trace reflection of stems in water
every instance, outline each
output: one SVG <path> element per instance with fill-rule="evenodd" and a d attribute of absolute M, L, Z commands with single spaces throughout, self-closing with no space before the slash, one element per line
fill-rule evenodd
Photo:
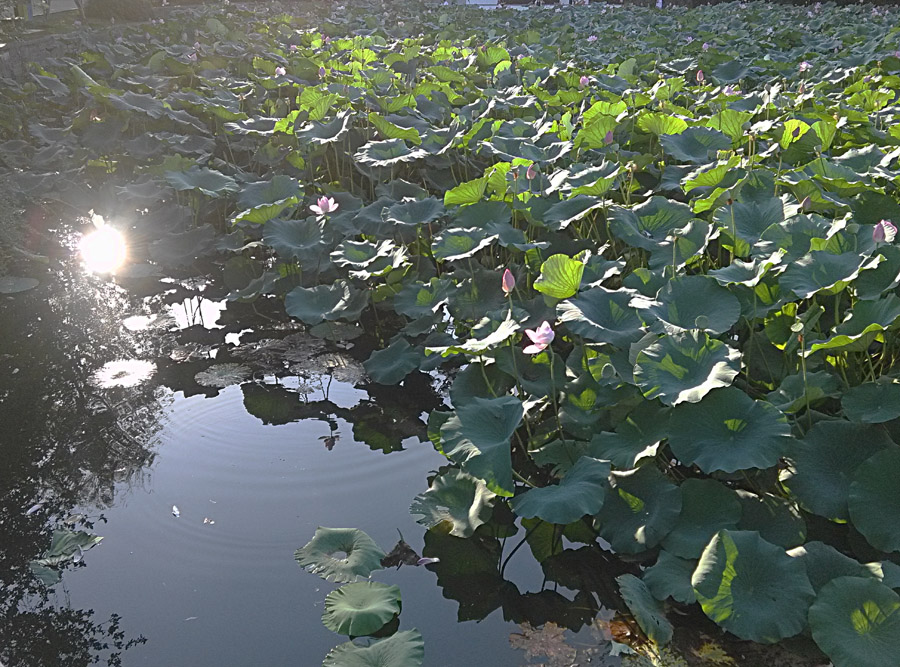
<path fill-rule="evenodd" d="M 327 386 L 325 386 L 323 394 L 325 400 L 329 400 L 329 395 L 331 383 L 333 379 L 333 373 L 329 373 Z"/>
<path fill-rule="evenodd" d="M 528 538 L 544 521 L 539 518 L 536 524 L 526 531 L 526 533 L 522 540 L 514 547 L 504 560 L 501 565 L 499 573 L 502 578 L 505 571 L 505 568 L 511 558 L 521 547 L 526 542 Z"/>

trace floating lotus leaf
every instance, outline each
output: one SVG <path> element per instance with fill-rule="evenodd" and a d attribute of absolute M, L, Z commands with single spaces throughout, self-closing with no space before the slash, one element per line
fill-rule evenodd
<path fill-rule="evenodd" d="M 604 501 L 606 483 L 610 472 L 609 462 L 583 456 L 568 470 L 559 484 L 538 488 L 533 488 L 515 497 L 511 502 L 512 508 L 518 516 L 525 518 L 539 518 L 548 523 L 566 525 L 575 521 L 586 515 L 592 515 L 598 513 Z"/>
<path fill-rule="evenodd" d="M 652 595 L 645 582 L 631 574 L 625 574 L 616 578 L 622 598 L 645 635 L 659 646 L 664 646 L 672 639 L 673 629 L 671 624 L 666 618 L 664 610 L 659 601 Z"/>
<path fill-rule="evenodd" d="M 485 230 L 478 228 L 453 228 L 445 231 L 436 238 L 433 244 L 432 249 L 435 259 L 442 261 L 453 261 L 472 257 L 480 250 L 490 245 L 496 240 L 496 236 L 488 234 Z"/>
<path fill-rule="evenodd" d="M 195 166 L 185 171 L 167 171 L 165 175 L 168 183 L 175 189 L 179 191 L 190 190 L 198 190 L 209 197 L 219 197 L 239 190 L 239 186 L 233 178 L 215 170 Z"/>
<path fill-rule="evenodd" d="M 404 338 L 397 338 L 386 348 L 374 351 L 364 364 L 367 374 L 377 383 L 387 385 L 391 385 L 399 383 L 411 372 L 418 369 L 421 358 L 421 352 L 412 346 Z"/>
<path fill-rule="evenodd" d="M 673 277 L 657 294 L 656 302 L 646 310 L 668 325 L 667 329 L 676 332 L 683 330 L 699 329 L 718 334 L 728 331 L 737 321 L 741 313 L 739 300 L 725 288 L 718 285 L 714 279 L 703 275 Z"/>
<path fill-rule="evenodd" d="M 314 325 L 326 320 L 344 319 L 349 321 L 356 320 L 368 303 L 368 294 L 362 290 L 357 290 L 344 280 L 339 280 L 331 285 L 319 285 L 312 288 L 296 287 L 285 296 L 285 309 L 288 315 L 299 319 L 307 324 Z"/>
<path fill-rule="evenodd" d="M 852 388 L 844 393 L 841 400 L 845 415 L 853 421 L 874 424 L 880 424 L 900 417 L 900 383 L 888 381 L 865 383 Z"/>
<path fill-rule="evenodd" d="M 900 551 L 900 497 L 897 482 L 900 477 L 900 449 L 896 445 L 892 445 L 866 459 L 853 474 L 848 497 L 849 514 L 853 524 L 872 546 L 886 552 Z"/>
<path fill-rule="evenodd" d="M 373 642 L 366 646 L 352 642 L 347 642 L 332 649 L 324 659 L 323 667 L 421 667 L 424 660 L 424 642 L 418 630 L 414 629 L 396 633 L 390 637 Z"/>
<path fill-rule="evenodd" d="M 452 525 L 450 534 L 459 537 L 470 537 L 479 526 L 490 520 L 496 495 L 487 488 L 483 481 L 456 469 L 450 469 L 436 477 L 428 490 L 416 497 L 410 508 L 410 512 L 418 522 L 431 528 L 447 521 Z"/>
<path fill-rule="evenodd" d="M 403 139 L 390 139 L 382 141 L 371 141 L 364 145 L 353 155 L 353 159 L 360 164 L 375 167 L 388 167 L 426 157 L 428 153 L 421 149 L 410 149 Z"/>
<path fill-rule="evenodd" d="M 560 322 L 565 323 L 569 330 L 589 341 L 608 343 L 625 350 L 642 336 L 641 328 L 643 324 L 635 309 L 630 306 L 632 295 L 626 290 L 608 290 L 602 287 L 595 287 L 581 293 L 575 298 L 564 301 L 556 306 Z M 584 264 L 574 262 L 581 266 L 583 271 Z"/>
<path fill-rule="evenodd" d="M 711 392 L 699 402 L 682 404 L 671 412 L 669 424 L 669 443 L 675 456 L 685 463 L 696 465 L 705 472 L 721 471 L 730 472 L 753 468 L 765 469 L 775 465 L 791 444 L 790 427 L 782 413 L 768 403 L 754 400 L 736 388 L 728 387 Z"/>
<path fill-rule="evenodd" d="M 490 489 L 499 495 L 513 496 L 511 452 L 511 439 L 524 414 L 522 402 L 514 396 L 503 396 L 495 399 L 476 399 L 458 408 L 455 415 L 446 421 L 440 431 L 443 450 L 447 457 L 463 466 L 464 471 L 485 481 Z"/>
<path fill-rule="evenodd" d="M 815 593 L 809 581 L 803 561 L 788 556 L 783 549 L 764 540 L 754 531 L 738 531 L 722 530 L 714 536 L 704 551 L 692 577 L 692 586 L 705 614 L 725 629 L 741 638 L 763 643 L 773 643 L 801 632 L 806 624 L 806 616 Z"/>
<path fill-rule="evenodd" d="M 222 388 L 236 384 L 239 384 L 250 378 L 252 372 L 250 368 L 241 364 L 233 363 L 224 363 L 222 364 L 215 364 L 203 371 L 197 373 L 194 377 L 195 382 L 202 386 Z"/>
<path fill-rule="evenodd" d="M 563 299 L 573 296 L 580 287 L 585 267 L 584 263 L 562 254 L 554 254 L 542 263 L 540 276 L 535 280 L 533 285 L 534 289 L 555 299 Z"/>
<path fill-rule="evenodd" d="M 663 601 L 670 597 L 678 602 L 685 604 L 693 604 L 696 600 L 696 596 L 691 585 L 691 578 L 696 566 L 697 561 L 678 558 L 664 549 L 659 552 L 656 563 L 643 572 L 642 579 L 657 600 Z"/>
<path fill-rule="evenodd" d="M 366 581 L 347 584 L 327 595 L 324 602 L 325 610 L 322 619 L 325 626 L 335 632 L 353 637 L 369 635 L 379 630 L 401 611 L 401 595 L 399 587 L 384 584 L 379 582 Z"/>
<path fill-rule="evenodd" d="M 698 402 L 713 389 L 730 385 L 740 368 L 740 353 L 721 342 L 711 338 L 704 332 L 691 331 L 664 336 L 638 353 L 634 370 L 635 382 L 647 399 L 658 398 L 667 405 L 676 405 L 685 401 L 693 403 Z"/>
<path fill-rule="evenodd" d="M 883 575 L 881 565 L 877 563 L 863 564 L 840 552 L 833 547 L 818 541 L 812 541 L 787 552 L 790 556 L 801 559 L 805 564 L 809 580 L 817 593 L 827 584 L 836 578 L 845 576 L 864 577 L 880 580 Z"/>
<path fill-rule="evenodd" d="M 781 474 L 781 482 L 800 503 L 814 513 L 827 518 L 845 521 L 849 518 L 847 502 L 851 482 L 858 467 L 872 455 L 888 447 L 893 447 L 893 442 L 880 427 L 841 421 L 823 421 L 814 425 L 802 440 L 796 440 L 788 457 L 788 466 Z"/>
<path fill-rule="evenodd" d="M 900 653 L 900 595 L 886 586 L 872 579 L 848 576 L 837 578 L 824 586 L 809 611 L 809 625 L 816 644 L 831 658 L 835 667 L 894 667 L 897 663 L 897 658 Z"/>
<path fill-rule="evenodd" d="M 68 562 L 79 560 L 81 555 L 86 551 L 102 541 L 103 537 L 92 535 L 83 531 L 74 531 L 66 529 L 53 531 L 50 547 L 40 559 L 31 562 L 35 564 L 51 568 L 56 568 Z"/>
<path fill-rule="evenodd" d="M 26 291 L 32 289 L 38 285 L 39 281 L 33 278 L 11 276 L 8 275 L 4 276 L 0 276 L 0 294 L 11 294 Z"/>
<path fill-rule="evenodd" d="M 736 527 L 742 515 L 742 506 L 736 493 L 716 480 L 710 479 L 687 479 L 680 486 L 682 493 L 682 510 L 670 533 L 665 537 L 662 543 L 663 548 L 670 553 L 681 558 L 694 559 L 699 557 L 710 540 L 720 529 L 732 529 Z"/>
<path fill-rule="evenodd" d="M 344 583 L 356 581 L 360 577 L 368 577 L 372 572 L 381 568 L 380 560 L 386 555 L 369 536 L 359 529 L 341 528 L 329 528 L 319 526 L 311 541 L 295 552 L 295 559 L 301 567 L 327 580 Z"/>
<path fill-rule="evenodd" d="M 681 510 L 682 504 L 680 488 L 671 482 L 651 464 L 629 471 L 613 472 L 610 477 L 611 490 L 607 492 L 603 506 L 597 517 L 601 537 L 609 542 L 616 552 L 634 554 L 648 550 L 659 544 L 672 528 Z"/>
<path fill-rule="evenodd" d="M 666 152 L 677 160 L 699 164 L 707 164 L 714 158 L 719 150 L 727 150 L 731 148 L 732 142 L 728 136 L 714 129 L 699 127 L 690 127 L 679 134 L 665 134 L 660 137 L 660 143 Z"/>
<path fill-rule="evenodd" d="M 798 298 L 806 299 L 823 290 L 827 290 L 839 284 L 851 281 L 858 276 L 861 269 L 877 267 L 877 260 L 865 261 L 857 252 L 846 252 L 839 255 L 824 251 L 813 251 L 791 263 L 778 280 L 782 290 L 793 292 Z"/>
<path fill-rule="evenodd" d="M 694 217 L 690 207 L 682 203 L 673 201 L 660 196 L 653 196 L 644 202 L 630 209 L 615 207 L 609 211 L 609 226 L 613 234 L 630 245 L 652 251 L 676 229 L 682 227 Z"/>
<path fill-rule="evenodd" d="M 742 505 L 742 515 L 738 526 L 739 530 L 759 532 L 763 539 L 788 549 L 805 543 L 807 533 L 806 524 L 796 504 L 786 499 L 770 494 L 757 495 L 738 488 L 737 493 Z"/>

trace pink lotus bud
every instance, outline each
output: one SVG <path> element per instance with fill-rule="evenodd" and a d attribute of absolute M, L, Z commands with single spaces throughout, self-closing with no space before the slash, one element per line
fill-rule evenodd
<path fill-rule="evenodd" d="M 587 38 L 587 42 L 590 43 L 596 42 L 598 39 L 598 37 L 597 36 L 592 34 Z"/>
<path fill-rule="evenodd" d="M 702 70 L 698 70 L 696 74 L 696 79 L 698 83 L 703 83 L 704 79 L 705 79 L 704 74 Z"/>
<path fill-rule="evenodd" d="M 537 174 L 535 167 L 533 163 L 528 166 L 526 173 L 526 179 L 530 180 L 534 179 Z"/>
<path fill-rule="evenodd" d="M 289 48 L 289 49 L 291 52 L 295 52 L 298 50 L 298 46 L 295 44 L 291 44 Z"/>
<path fill-rule="evenodd" d="M 710 44 L 708 42 L 704 42 L 702 46 L 702 49 L 705 53 L 710 48 Z"/>
<path fill-rule="evenodd" d="M 501 285 L 503 291 L 508 297 L 514 288 L 516 283 L 514 276 L 508 267 L 504 272 L 502 276 Z"/>
<path fill-rule="evenodd" d="M 197 53 L 193 52 L 188 55 L 188 59 L 192 62 L 196 62 L 198 58 Z"/>
<path fill-rule="evenodd" d="M 589 82 L 589 78 L 585 75 L 582 75 L 579 80 L 579 84 L 580 88 L 583 88 L 587 86 Z"/>
<path fill-rule="evenodd" d="M 535 354 L 545 349 L 555 338 L 555 334 L 548 322 L 544 320 L 538 329 L 534 330 L 526 329 L 525 332 L 532 344 L 524 348 L 523 352 L 527 354 Z"/>
<path fill-rule="evenodd" d="M 326 74 L 326 70 L 323 65 L 319 67 L 318 73 L 320 78 L 324 78 Z"/>
<path fill-rule="evenodd" d="M 886 220 L 882 220 L 873 228 L 873 240 L 877 243 L 883 242 L 892 243 L 896 237 L 897 231 L 897 227 L 890 221 Z"/>
<path fill-rule="evenodd" d="M 799 71 L 802 72 L 808 71 L 811 67 L 811 64 L 807 61 L 802 61 L 799 66 Z"/>
<path fill-rule="evenodd" d="M 285 76 L 286 74 L 286 69 L 280 66 L 275 68 L 275 72 L 274 72 L 276 76 Z"/>
<path fill-rule="evenodd" d="M 612 130 L 609 130 L 604 137 L 604 143 L 605 145 L 609 145 L 613 143 L 614 139 L 614 138 Z"/>

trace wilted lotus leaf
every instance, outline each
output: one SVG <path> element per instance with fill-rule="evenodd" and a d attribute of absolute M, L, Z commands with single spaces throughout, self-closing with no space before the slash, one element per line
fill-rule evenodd
<path fill-rule="evenodd" d="M 300 566 L 328 581 L 343 582 L 352 582 L 361 577 L 367 577 L 374 571 L 382 568 L 380 561 L 385 555 L 375 542 L 365 533 L 359 529 L 318 527 L 311 541 L 295 552 L 295 558 Z"/>

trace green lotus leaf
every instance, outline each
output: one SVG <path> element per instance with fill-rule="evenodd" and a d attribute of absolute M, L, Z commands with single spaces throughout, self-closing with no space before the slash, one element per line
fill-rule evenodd
<path fill-rule="evenodd" d="M 291 197 L 278 202 L 267 204 L 261 204 L 252 208 L 244 210 L 236 215 L 233 220 L 234 223 L 246 222 L 256 224 L 264 224 L 269 221 L 277 218 L 288 209 L 296 206 L 299 200 L 295 197 Z"/>
<path fill-rule="evenodd" d="M 729 387 L 712 391 L 697 403 L 684 403 L 671 411 L 669 423 L 669 444 L 674 455 L 684 463 L 696 465 L 705 472 L 721 471 L 730 472 L 754 468 L 764 469 L 774 466 L 787 451 L 791 443 L 789 424 L 783 414 L 770 404 L 755 400 L 736 388 Z"/>
<path fill-rule="evenodd" d="M 378 631 L 401 611 L 401 595 L 399 587 L 370 581 L 346 584 L 326 596 L 324 605 L 325 609 L 322 618 L 323 624 L 332 631 L 353 637 L 369 635 Z"/>
<path fill-rule="evenodd" d="M 419 523 L 431 528 L 446 522 L 451 524 L 450 534 L 459 537 L 470 537 L 479 526 L 489 521 L 492 515 L 496 494 L 489 490 L 483 481 L 456 469 L 450 469 L 436 477 L 427 491 L 416 496 L 410 508 L 411 513 Z"/>
<path fill-rule="evenodd" d="M 666 405 L 676 405 L 683 402 L 696 403 L 713 389 L 730 385 L 740 368 L 740 353 L 721 342 L 711 338 L 704 332 L 691 331 L 664 336 L 638 353 L 634 370 L 634 380 L 647 399 L 658 398 Z"/>
<path fill-rule="evenodd" d="M 233 178 L 215 170 L 195 166 L 185 171 L 167 171 L 165 175 L 166 181 L 177 191 L 191 190 L 198 190 L 209 197 L 219 197 L 239 190 L 239 186 Z"/>
<path fill-rule="evenodd" d="M 825 239 L 829 236 L 830 221 L 820 216 L 814 215 L 796 215 L 787 219 L 783 222 L 769 226 L 761 236 L 758 246 L 769 252 L 779 248 L 785 252 L 784 261 L 792 263 L 801 258 L 806 257 L 807 263 L 814 262 L 808 254 L 815 239 Z M 802 281 L 801 271 L 796 269 L 795 274 L 798 280 Z"/>
<path fill-rule="evenodd" d="M 35 287 L 40 283 L 37 279 L 26 277 L 7 276 L 0 276 L 0 294 L 10 294 L 27 291 Z"/>
<path fill-rule="evenodd" d="M 331 259 L 336 265 L 353 269 L 363 269 L 379 259 L 391 255 L 397 248 L 392 240 L 383 240 L 377 243 L 366 241 L 354 241 L 348 239 L 339 244 L 336 250 L 331 253 Z"/>
<path fill-rule="evenodd" d="M 452 281 L 444 278 L 433 278 L 427 283 L 417 282 L 406 285 L 394 296 L 394 307 L 397 312 L 413 319 L 433 314 L 439 310 L 442 305 L 446 303 L 455 287 Z"/>
<path fill-rule="evenodd" d="M 305 263 L 316 264 L 321 260 L 321 256 L 324 249 L 321 226 L 313 217 L 302 220 L 289 219 L 283 220 L 278 219 L 269 221 L 265 224 L 263 237 L 266 244 L 273 248 L 278 256 L 287 260 L 295 259 Z"/>
<path fill-rule="evenodd" d="M 371 111 L 368 115 L 368 119 L 372 124 L 385 139 L 400 139 L 407 140 L 416 145 L 420 145 L 422 140 L 418 130 L 414 127 L 405 127 L 392 123 L 384 117 Z"/>
<path fill-rule="evenodd" d="M 625 574 L 616 578 L 622 598 L 645 635 L 659 646 L 664 646 L 672 639 L 673 629 L 671 624 L 666 618 L 664 610 L 660 602 L 656 600 L 645 583 L 634 575 Z"/>
<path fill-rule="evenodd" d="M 760 239 L 768 228 L 784 221 L 789 215 L 794 213 L 796 208 L 786 203 L 784 199 L 771 197 L 758 201 L 741 201 L 717 208 L 714 212 L 712 219 L 729 238 L 722 242 L 739 256 L 744 257 L 750 254 L 752 248 L 759 243 Z"/>
<path fill-rule="evenodd" d="M 465 182 L 447 190 L 444 194 L 443 202 L 445 207 L 457 205 L 473 204 L 482 201 L 488 182 L 488 177 L 482 177 Z"/>
<path fill-rule="evenodd" d="M 806 624 L 806 616 L 815 593 L 809 581 L 803 561 L 788 556 L 782 548 L 763 540 L 757 532 L 722 530 L 714 536 L 703 552 L 692 578 L 692 586 L 705 614 L 720 626 L 741 638 L 763 643 L 773 643 L 801 632 Z"/>
<path fill-rule="evenodd" d="M 572 223 L 586 216 L 589 212 L 603 206 L 603 199 L 598 197 L 583 194 L 579 194 L 569 199 L 558 202 L 548 208 L 541 217 L 541 223 L 551 230 L 558 231 L 566 228 Z"/>
<path fill-rule="evenodd" d="M 103 537 L 92 535 L 86 532 L 63 529 L 54 530 L 49 548 L 40 559 L 31 562 L 34 564 L 48 568 L 58 568 L 68 562 L 77 561 L 83 553 L 102 541 Z"/>
<path fill-rule="evenodd" d="M 681 269 L 686 265 L 695 263 L 706 249 L 710 241 L 717 232 L 710 224 L 698 219 L 688 221 L 685 226 L 674 231 L 673 235 L 660 242 L 651 253 L 649 264 L 650 270 L 662 272 L 673 267 Z"/>
<path fill-rule="evenodd" d="M 518 516 L 525 518 L 539 518 L 551 524 L 566 525 L 578 520 L 585 515 L 592 515 L 598 513 L 604 501 L 605 488 L 610 471 L 610 462 L 583 456 L 568 470 L 559 484 L 538 488 L 533 488 L 515 497 L 511 502 L 512 508 Z"/>
<path fill-rule="evenodd" d="M 867 458 L 856 470 L 852 477 L 848 498 L 849 514 L 853 524 L 872 546 L 885 552 L 900 551 L 900 496 L 897 485 L 900 473 L 900 449 L 895 444 Z"/>
<path fill-rule="evenodd" d="M 737 488 L 737 493 L 742 505 L 742 515 L 738 526 L 739 530 L 759 532 L 763 539 L 786 549 L 795 547 L 805 542 L 807 533 L 806 524 L 796 504 L 781 497 L 766 493 L 759 495 Z"/>
<path fill-rule="evenodd" d="M 364 364 L 367 374 L 377 383 L 387 385 L 398 384 L 411 372 L 418 369 L 421 358 L 421 352 L 402 338 L 397 338 L 386 348 L 374 351 Z"/>
<path fill-rule="evenodd" d="M 659 553 L 656 563 L 643 572 L 642 579 L 657 600 L 663 601 L 670 597 L 676 601 L 685 604 L 693 604 L 696 600 L 696 596 L 691 585 L 691 578 L 696 566 L 696 560 L 686 560 L 675 556 L 663 549 Z"/>
<path fill-rule="evenodd" d="M 353 156 L 354 161 L 360 164 L 375 167 L 387 167 L 416 160 L 428 156 L 427 150 L 419 149 L 412 149 L 401 139 L 390 139 L 382 141 L 370 141 L 359 149 Z"/>
<path fill-rule="evenodd" d="M 647 308 L 649 312 L 668 325 L 667 329 L 674 332 L 695 329 L 701 329 L 717 334 L 726 333 L 737 321 L 742 313 L 738 299 L 725 288 L 719 286 L 715 280 L 706 276 L 692 275 L 674 277 L 657 293 L 656 302 Z"/>
<path fill-rule="evenodd" d="M 616 552 L 634 554 L 649 550 L 660 543 L 672 528 L 682 508 L 681 489 L 667 479 L 655 466 L 648 465 L 629 471 L 616 471 L 610 474 L 611 490 L 607 491 L 603 506 L 597 516 L 601 537 L 609 542 Z"/>
<path fill-rule="evenodd" d="M 454 261 L 471 257 L 484 248 L 492 244 L 496 239 L 496 235 L 490 235 L 482 228 L 453 228 L 442 232 L 435 240 L 432 246 L 432 251 L 435 258 L 440 261 Z"/>
<path fill-rule="evenodd" d="M 873 424 L 880 424 L 900 417 L 900 383 L 886 379 L 888 381 L 879 381 L 866 383 L 853 387 L 844 393 L 841 400 L 844 413 L 851 421 Z"/>
<path fill-rule="evenodd" d="M 330 651 L 323 661 L 323 667 L 385 667 L 389 665 L 399 667 L 421 667 L 424 661 L 424 642 L 418 630 L 414 629 L 397 633 L 387 638 L 378 640 L 365 646 L 352 642 L 347 642 L 336 647 Z"/>
<path fill-rule="evenodd" d="M 891 245 L 879 247 L 878 251 L 884 260 L 873 269 L 861 272 L 853 284 L 855 288 L 857 297 L 864 300 L 879 299 L 887 292 L 894 289 L 900 282 L 900 246 Z M 899 215 L 896 219 L 900 219 Z"/>
<path fill-rule="evenodd" d="M 837 578 L 824 586 L 809 610 L 809 624 L 814 640 L 833 662 L 834 667 L 855 667 L 862 664 L 868 667 L 891 667 L 897 664 L 897 657 L 900 653 L 900 596 L 888 587 L 872 579 L 848 576 Z"/>
<path fill-rule="evenodd" d="M 724 134 L 714 129 L 699 127 L 689 127 L 679 134 L 665 134 L 660 137 L 660 143 L 666 152 L 677 160 L 699 164 L 706 164 L 716 157 L 717 151 L 730 149 L 732 145 L 732 140 Z"/>
<path fill-rule="evenodd" d="M 295 552 L 295 559 L 301 567 L 312 573 L 317 574 L 325 580 L 343 583 L 356 581 L 360 577 L 366 578 L 374 571 L 382 568 L 380 561 L 386 555 L 369 536 L 359 529 L 318 527 L 311 541 Z"/>
<path fill-rule="evenodd" d="M 458 320 L 480 322 L 486 313 L 508 307 L 508 300 L 502 290 L 500 277 L 496 271 L 476 270 L 475 274 L 457 283 L 457 288 L 449 295 L 449 309 L 452 316 Z"/>
<path fill-rule="evenodd" d="M 508 312 L 505 320 L 498 322 L 485 317 L 477 326 L 472 329 L 472 334 L 479 335 L 486 331 L 486 335 L 478 338 L 472 338 L 461 344 L 455 344 L 447 346 L 426 347 L 426 354 L 440 354 L 443 358 L 457 354 L 480 355 L 497 346 L 507 342 L 520 328 L 519 324 L 512 319 L 512 313 Z"/>
<path fill-rule="evenodd" d="M 388 223 L 407 225 L 425 225 L 439 219 L 445 212 L 445 208 L 440 200 L 434 197 L 428 197 L 424 199 L 409 201 L 394 204 L 388 208 L 386 219 Z"/>
<path fill-rule="evenodd" d="M 445 456 L 462 465 L 464 471 L 486 482 L 491 491 L 501 496 L 513 496 L 511 453 L 511 438 L 522 419 L 524 412 L 522 402 L 514 396 L 504 396 L 493 399 L 476 399 L 458 408 L 455 415 L 446 421 L 441 428 L 441 440 Z"/>
<path fill-rule="evenodd" d="M 665 550 L 676 556 L 688 559 L 695 559 L 699 557 L 710 540 L 720 529 L 736 527 L 742 515 L 742 506 L 736 493 L 716 480 L 710 479 L 687 479 L 680 486 L 682 493 L 682 510 L 670 533 L 664 538 L 662 545 Z"/>
<path fill-rule="evenodd" d="M 648 112 L 640 116 L 637 122 L 638 128 L 645 132 L 651 133 L 657 135 L 667 135 L 678 134 L 684 131 L 688 126 L 686 122 L 681 118 L 663 113 L 655 112 Z"/>
<path fill-rule="evenodd" d="M 734 60 L 718 65 L 712 69 L 711 74 L 714 79 L 720 84 L 734 84 L 748 77 L 755 68 L 749 67 L 739 60 Z"/>
<path fill-rule="evenodd" d="M 598 165 L 590 164 L 591 165 L 577 163 L 572 165 L 566 170 L 562 170 L 551 177 L 551 183 L 559 183 L 561 191 L 576 195 L 582 194 L 596 196 L 606 195 L 614 186 L 619 175 L 623 170 L 621 165 L 605 160 Z M 601 139 L 601 147 L 605 138 L 605 130 L 604 135 Z M 557 179 L 565 179 L 558 182 Z"/>
<path fill-rule="evenodd" d="M 301 143 L 309 143 L 322 146 L 344 140 L 350 129 L 352 118 L 349 109 L 338 113 L 332 121 L 324 123 L 313 120 L 294 130 L 294 134 Z"/>
<path fill-rule="evenodd" d="M 285 309 L 288 315 L 295 317 L 307 324 L 314 325 L 326 320 L 344 319 L 348 321 L 354 321 L 358 319 L 362 311 L 368 305 L 368 294 L 351 286 L 347 281 L 339 280 L 331 285 L 319 285 L 312 288 L 296 287 L 285 296 Z"/>
<path fill-rule="evenodd" d="M 778 389 L 771 392 L 767 395 L 767 401 L 786 414 L 798 413 L 821 402 L 826 399 L 840 395 L 840 381 L 834 374 L 824 371 L 803 373 L 786 376 Z"/>
<path fill-rule="evenodd" d="M 877 266 L 878 260 L 866 260 L 855 252 L 846 252 L 839 255 L 824 251 L 812 251 L 789 265 L 778 281 L 783 290 L 793 292 L 798 298 L 807 299 L 822 290 L 828 290 L 840 284 L 849 282 L 856 278 L 861 270 Z"/>
<path fill-rule="evenodd" d="M 881 565 L 877 563 L 863 564 L 850 557 L 843 554 L 833 547 L 818 541 L 812 541 L 788 551 L 788 555 L 802 560 L 806 567 L 808 577 L 815 591 L 819 593 L 823 586 L 836 578 L 845 576 L 873 578 L 880 581 L 883 575 Z"/>
<path fill-rule="evenodd" d="M 802 440 L 796 440 L 788 457 L 788 467 L 780 473 L 781 482 L 800 503 L 810 511 L 826 518 L 844 521 L 848 519 L 848 495 L 854 474 L 862 463 L 878 452 L 888 447 L 894 447 L 893 442 L 880 427 L 841 421 L 822 421 L 814 425 Z"/>
<path fill-rule="evenodd" d="M 630 209 L 615 206 L 609 210 L 609 230 L 618 238 L 632 246 L 652 251 L 675 230 L 685 226 L 694 216 L 688 205 L 659 196 L 653 196 L 642 203 Z"/>
<path fill-rule="evenodd" d="M 667 437 L 669 409 L 661 407 L 657 401 L 643 401 L 615 427 L 615 432 L 598 432 L 592 438 L 590 444 L 591 455 L 600 458 L 610 460 L 615 467 L 621 469 L 629 469 L 635 467 L 640 460 L 656 456 L 660 441 Z"/>
<path fill-rule="evenodd" d="M 876 566 L 880 566 L 882 573 L 882 580 L 885 585 L 893 589 L 900 589 L 900 565 L 891 561 L 882 561 L 879 563 L 871 563 L 866 565 L 867 568 L 873 568 Z"/>
<path fill-rule="evenodd" d="M 573 296 L 580 287 L 585 267 L 583 262 L 573 259 L 563 254 L 556 254 L 549 257 L 541 266 L 541 275 L 535 280 L 533 285 L 534 289 L 555 299 L 563 299 Z"/>
<path fill-rule="evenodd" d="M 290 199 L 298 200 L 303 194 L 303 189 L 299 182 L 288 176 L 280 174 L 274 176 L 271 180 L 248 183 L 241 188 L 237 198 L 238 203 L 241 207 L 249 209 L 266 204 L 275 204 Z"/>
<path fill-rule="evenodd" d="M 565 324 L 569 330 L 587 340 L 594 342 L 609 343 L 621 349 L 627 349 L 642 336 L 641 328 L 643 324 L 635 309 L 630 306 L 632 295 L 626 290 L 608 290 L 599 286 L 583 292 L 573 299 L 566 300 L 556 306 L 559 321 Z M 575 261 L 583 270 L 584 264 Z"/>
<path fill-rule="evenodd" d="M 833 336 L 825 341 L 810 341 L 808 355 L 823 349 L 830 350 L 839 350 L 862 351 L 866 350 L 874 339 L 876 334 L 891 326 L 900 315 L 900 298 L 893 294 L 888 294 L 884 299 L 859 301 L 853 308 L 846 319 L 835 327 Z"/>

